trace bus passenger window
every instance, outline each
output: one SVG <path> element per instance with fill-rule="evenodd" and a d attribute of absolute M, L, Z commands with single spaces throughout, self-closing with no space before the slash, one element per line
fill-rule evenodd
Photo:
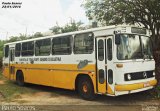
<path fill-rule="evenodd" d="M 105 60 L 104 59 L 104 41 L 103 40 L 99 40 L 98 43 L 98 59 L 101 61 Z"/>
<path fill-rule="evenodd" d="M 30 42 L 26 42 L 22 43 L 22 56 L 33 56 L 34 54 L 34 42 L 32 41 Z"/>
<path fill-rule="evenodd" d="M 99 83 L 102 84 L 103 84 L 105 80 L 104 77 L 104 71 L 105 70 L 101 69 L 99 71 Z"/>
<path fill-rule="evenodd" d="M 91 54 L 93 51 L 93 47 L 94 41 L 93 34 L 91 33 L 82 33 L 84 34 L 79 34 L 75 35 L 74 42 L 74 53 L 77 54 Z"/>
<path fill-rule="evenodd" d="M 51 39 L 43 39 L 41 40 L 37 40 L 35 43 L 35 55 L 38 56 L 45 56 L 50 55 L 51 45 Z"/>
<path fill-rule="evenodd" d="M 15 47 L 15 56 L 18 57 L 20 56 L 21 50 L 21 43 L 17 43 Z"/>
<path fill-rule="evenodd" d="M 113 72 L 110 68 L 108 71 L 108 82 L 109 84 L 113 84 Z"/>
<path fill-rule="evenodd" d="M 107 41 L 107 50 L 108 60 L 112 60 L 112 39 L 110 37 Z"/>
<path fill-rule="evenodd" d="M 5 57 L 7 58 L 9 55 L 9 46 L 7 44 L 5 47 Z"/>
<path fill-rule="evenodd" d="M 72 36 L 68 36 L 64 37 L 60 37 L 54 38 L 52 40 L 52 54 L 55 55 L 67 55 L 71 54 L 72 50 L 71 49 L 71 42 Z"/>

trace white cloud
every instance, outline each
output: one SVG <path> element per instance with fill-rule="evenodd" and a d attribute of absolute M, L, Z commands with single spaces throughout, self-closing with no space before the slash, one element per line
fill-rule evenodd
<path fill-rule="evenodd" d="M 6 39 L 6 35 L 8 31 L 8 37 L 12 35 L 19 35 L 19 33 L 21 33 L 25 34 L 27 27 L 27 33 L 30 34 L 37 32 L 44 32 L 48 30 L 58 22 L 61 25 L 63 25 L 68 22 L 70 17 L 76 20 L 77 21 L 81 20 L 85 22 L 87 21 L 85 14 L 83 10 L 80 6 L 80 5 L 82 2 L 82 0 L 75 0 L 68 2 L 71 4 L 65 4 L 69 6 L 68 7 L 66 10 L 63 8 L 62 7 L 60 0 L 7 0 L 9 2 L 22 2 L 21 8 L 19 9 L 10 9 L 12 8 L 7 9 L 1 8 L 2 6 L 2 2 L 5 2 L 6 0 L 0 0 L 0 25 L 0 39 Z"/>

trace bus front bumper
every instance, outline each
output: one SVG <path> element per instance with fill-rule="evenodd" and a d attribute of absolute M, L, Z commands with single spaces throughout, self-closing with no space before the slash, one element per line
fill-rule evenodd
<path fill-rule="evenodd" d="M 157 80 L 155 80 L 157 79 L 145 82 L 133 84 L 117 85 L 115 87 L 115 91 L 131 91 L 141 89 L 145 88 L 143 89 L 146 89 L 148 87 L 152 87 L 156 85 L 157 84 Z"/>

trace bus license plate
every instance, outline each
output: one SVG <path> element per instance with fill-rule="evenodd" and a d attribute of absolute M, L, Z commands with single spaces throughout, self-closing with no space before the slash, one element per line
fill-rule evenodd
<path fill-rule="evenodd" d="M 149 87 L 150 85 L 149 81 L 148 83 L 147 81 L 145 84 L 144 82 L 144 87 Z"/>

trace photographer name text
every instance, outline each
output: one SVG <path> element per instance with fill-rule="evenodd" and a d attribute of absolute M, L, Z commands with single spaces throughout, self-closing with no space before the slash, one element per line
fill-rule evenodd
<path fill-rule="evenodd" d="M 22 2 L 2 2 L 2 8 L 21 8 L 22 4 Z"/>

